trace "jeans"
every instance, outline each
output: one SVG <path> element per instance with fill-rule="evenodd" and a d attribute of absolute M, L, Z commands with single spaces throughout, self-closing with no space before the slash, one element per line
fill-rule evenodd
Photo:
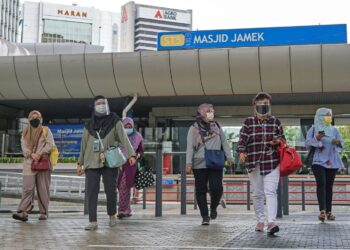
<path fill-rule="evenodd" d="M 252 187 L 253 194 L 252 196 L 255 213 L 258 222 L 264 223 L 266 219 L 264 209 L 264 203 L 266 197 L 267 215 L 267 219 L 268 223 L 274 223 L 276 219 L 277 213 L 277 191 L 280 177 L 280 173 L 279 166 L 270 173 L 264 176 L 260 175 L 260 169 L 258 166 L 255 170 L 249 173 L 249 177 Z"/>
<path fill-rule="evenodd" d="M 317 196 L 319 205 L 319 209 L 320 211 L 324 210 L 327 212 L 331 212 L 332 208 L 332 204 L 333 186 L 335 178 L 337 173 L 337 169 L 329 169 L 319 165 L 313 165 L 312 167 L 313 173 L 315 177 L 317 185 Z"/>
<path fill-rule="evenodd" d="M 193 169 L 194 176 L 195 180 L 196 198 L 200 211 L 201 217 L 208 216 L 207 194 L 208 192 L 208 181 L 209 183 L 210 195 L 211 199 L 210 210 L 216 210 L 219 204 L 221 197 L 223 193 L 223 186 L 222 182 L 223 178 L 223 170 L 216 170 L 205 168 L 207 169 Z"/>

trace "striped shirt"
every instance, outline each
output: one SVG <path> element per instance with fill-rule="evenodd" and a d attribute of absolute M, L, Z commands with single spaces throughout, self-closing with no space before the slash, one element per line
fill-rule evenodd
<path fill-rule="evenodd" d="M 240 131 L 240 136 L 238 144 L 237 153 L 247 153 L 246 164 L 248 169 L 252 169 L 256 167 L 260 167 L 260 175 L 266 175 L 272 172 L 276 168 L 278 167 L 280 161 L 279 156 L 279 152 L 276 146 L 271 145 L 270 142 L 275 138 L 273 137 L 283 138 L 283 130 L 282 126 L 280 122 L 276 117 L 272 116 L 268 116 L 263 120 L 259 120 L 257 116 L 252 117 L 248 117 L 245 121 Z"/>

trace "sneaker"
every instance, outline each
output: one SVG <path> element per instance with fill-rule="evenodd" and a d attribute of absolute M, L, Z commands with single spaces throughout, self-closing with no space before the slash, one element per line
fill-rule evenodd
<path fill-rule="evenodd" d="M 326 214 L 324 210 L 320 211 L 320 213 L 318 217 L 319 220 L 323 222 L 324 222 L 326 218 Z"/>
<path fill-rule="evenodd" d="M 216 210 L 211 210 L 210 215 L 210 219 L 215 220 L 216 219 L 218 214 Z"/>
<path fill-rule="evenodd" d="M 109 221 L 109 226 L 111 227 L 115 227 L 117 223 L 116 222 L 115 218 L 111 219 Z"/>
<path fill-rule="evenodd" d="M 39 218 L 37 219 L 42 220 L 47 220 L 47 215 L 43 214 L 40 214 Z"/>
<path fill-rule="evenodd" d="M 209 224 L 210 220 L 210 217 L 208 216 L 204 216 L 203 218 L 202 225 L 209 225 L 210 223 Z"/>
<path fill-rule="evenodd" d="M 84 229 L 87 231 L 93 231 L 98 229 L 98 225 L 95 223 L 89 223 Z"/>
<path fill-rule="evenodd" d="M 13 214 L 12 217 L 13 219 L 18 220 L 24 222 L 28 221 L 28 216 L 23 213 L 15 213 L 17 214 Z"/>
<path fill-rule="evenodd" d="M 272 223 L 269 223 L 268 226 L 267 231 L 268 235 L 273 235 L 278 232 L 279 232 L 279 228 L 276 224 Z"/>
<path fill-rule="evenodd" d="M 331 221 L 335 220 L 335 216 L 330 212 L 327 212 L 326 216 L 327 218 L 327 220 L 331 220 Z"/>
<path fill-rule="evenodd" d="M 256 224 L 255 231 L 262 232 L 264 231 L 264 223 L 263 222 L 259 222 Z"/>

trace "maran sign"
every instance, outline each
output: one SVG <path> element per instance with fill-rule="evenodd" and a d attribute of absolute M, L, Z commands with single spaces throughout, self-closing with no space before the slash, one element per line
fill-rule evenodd
<path fill-rule="evenodd" d="M 347 39 L 346 24 L 337 24 L 335 25 L 299 26 L 291 27 L 256 28 L 252 29 L 217 30 L 180 32 L 170 32 L 158 33 L 158 50 L 181 49 L 223 48 L 236 47 L 270 46 L 291 45 L 338 43 L 347 43 Z"/>
<path fill-rule="evenodd" d="M 86 18 L 88 17 L 88 13 L 85 11 L 81 11 L 83 12 L 72 10 L 68 10 L 58 9 L 57 11 L 57 15 L 69 16 L 74 17 L 82 17 Z"/>

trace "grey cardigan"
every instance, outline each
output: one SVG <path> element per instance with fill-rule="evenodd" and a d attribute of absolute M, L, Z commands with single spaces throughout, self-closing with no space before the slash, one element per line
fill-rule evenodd
<path fill-rule="evenodd" d="M 187 138 L 186 166 L 190 166 L 194 169 L 202 169 L 206 168 L 206 165 L 204 155 L 204 146 L 202 143 L 196 151 L 195 149 L 194 140 L 194 131 L 199 128 L 196 123 L 190 127 Z M 207 149 L 212 149 L 221 150 L 221 144 L 226 156 L 228 161 L 233 161 L 233 157 L 222 128 L 220 128 L 220 134 L 213 137 L 208 140 L 205 137 L 205 145 Z"/>

